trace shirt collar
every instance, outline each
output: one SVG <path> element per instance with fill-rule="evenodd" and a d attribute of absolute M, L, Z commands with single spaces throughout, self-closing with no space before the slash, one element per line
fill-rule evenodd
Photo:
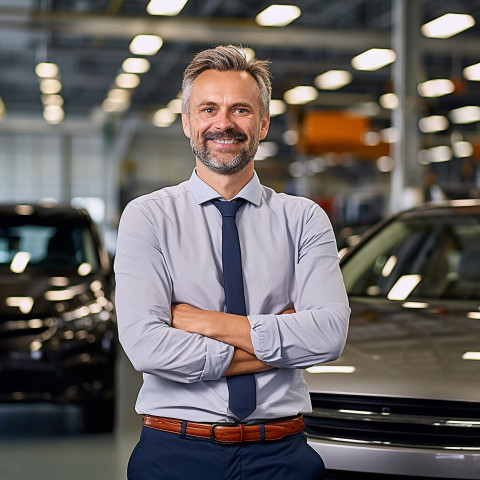
<path fill-rule="evenodd" d="M 188 186 L 197 204 L 201 204 L 221 197 L 215 190 L 197 176 L 195 168 L 188 182 Z M 253 177 L 234 198 L 242 198 L 257 206 L 260 204 L 262 193 L 262 188 L 258 177 L 255 171 L 254 172 Z"/>

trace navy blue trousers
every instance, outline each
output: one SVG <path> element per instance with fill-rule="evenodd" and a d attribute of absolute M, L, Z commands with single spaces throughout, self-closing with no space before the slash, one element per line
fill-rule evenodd
<path fill-rule="evenodd" d="M 207 439 L 198 439 L 190 437 L 182 438 L 176 434 L 160 431 L 143 426 L 140 440 L 133 451 L 128 464 L 128 480 L 309 480 L 320 480 L 324 478 L 324 464 L 322 459 L 307 443 L 303 433 L 285 437 L 279 441 L 251 442 L 231 445 L 219 444 Z"/>

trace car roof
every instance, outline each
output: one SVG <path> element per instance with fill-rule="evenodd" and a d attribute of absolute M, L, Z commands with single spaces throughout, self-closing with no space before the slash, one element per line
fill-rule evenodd
<path fill-rule="evenodd" d="M 10 217 L 20 215 L 24 215 L 26 216 L 33 215 L 37 217 L 48 218 L 62 218 L 66 220 L 83 218 L 85 220 L 89 220 L 89 216 L 86 210 L 82 208 L 77 208 L 64 204 L 51 203 L 46 204 L 32 203 L 5 203 L 0 205 L 0 217 Z"/>

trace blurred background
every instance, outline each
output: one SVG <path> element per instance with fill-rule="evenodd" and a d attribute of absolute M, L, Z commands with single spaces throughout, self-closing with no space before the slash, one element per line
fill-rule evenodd
<path fill-rule="evenodd" d="M 391 213 L 431 200 L 478 198 L 480 187 L 480 0 L 294 0 L 277 5 L 257 0 L 0 0 L 0 203 L 56 202 L 86 208 L 97 226 L 109 254 L 114 256 L 117 224 L 123 208 L 131 198 L 188 179 L 195 162 L 179 121 L 182 71 L 198 51 L 220 44 L 234 44 L 260 59 L 270 59 L 273 78 L 270 131 L 257 152 L 256 169 L 262 182 L 278 191 L 313 198 L 329 213 L 341 249 L 369 226 Z M 52 406 L 0 404 L 0 477 L 9 480 L 28 478 L 97 479 L 124 478 L 125 464 L 140 427 L 133 408 L 139 380 L 120 352 L 117 364 L 117 416 L 113 433 L 90 435 L 83 432 L 77 411 Z"/>

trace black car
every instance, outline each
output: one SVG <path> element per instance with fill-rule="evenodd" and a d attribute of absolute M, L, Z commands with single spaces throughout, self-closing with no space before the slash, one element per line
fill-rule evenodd
<path fill-rule="evenodd" d="M 109 258 L 101 243 L 98 231 L 85 210 L 62 206 L 16 205 L 0 205 L 0 402 L 49 402 L 78 404 L 82 407 L 86 431 L 111 431 L 114 419 L 114 370 L 116 335 L 116 319 L 111 297 L 113 285 Z"/>

